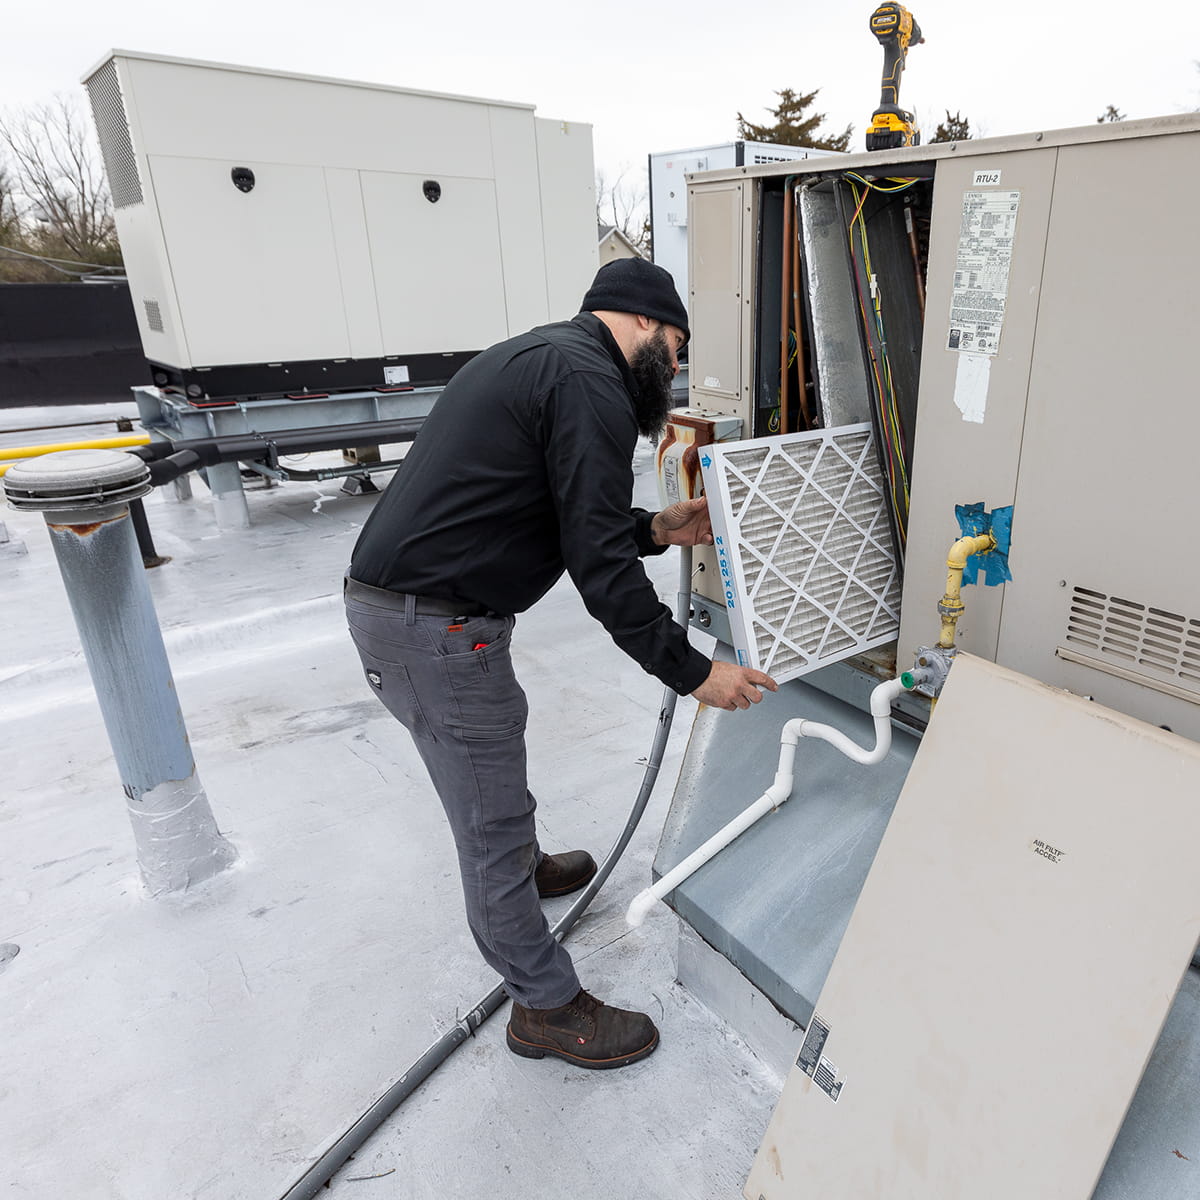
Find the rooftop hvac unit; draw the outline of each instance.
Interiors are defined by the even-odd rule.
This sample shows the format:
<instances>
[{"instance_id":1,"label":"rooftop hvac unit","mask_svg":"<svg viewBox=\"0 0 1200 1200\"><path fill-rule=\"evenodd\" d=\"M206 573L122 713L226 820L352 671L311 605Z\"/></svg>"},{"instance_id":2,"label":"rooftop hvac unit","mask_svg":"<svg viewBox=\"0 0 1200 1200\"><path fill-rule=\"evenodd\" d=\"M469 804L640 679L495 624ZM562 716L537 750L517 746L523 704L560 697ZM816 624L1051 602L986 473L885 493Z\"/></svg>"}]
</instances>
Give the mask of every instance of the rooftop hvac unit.
<instances>
[{"instance_id":1,"label":"rooftop hvac unit","mask_svg":"<svg viewBox=\"0 0 1200 1200\"><path fill-rule=\"evenodd\" d=\"M572 316L597 267L591 126L536 118L532 106L116 51L86 77L116 211L116 220L144 348L157 383L187 386L196 396L252 395L441 383L474 352L531 326Z\"/></svg>"},{"instance_id":2,"label":"rooftop hvac unit","mask_svg":"<svg viewBox=\"0 0 1200 1200\"><path fill-rule=\"evenodd\" d=\"M874 433L890 524L904 564L896 663L863 663L863 671L909 667L939 636L948 550L973 522L1003 521L1006 557L965 590L955 646L1158 725L1200 739L1200 563L1179 549L1179 515L1192 512L1200 413L1194 401L1192 281L1200 258L1200 233L1157 195L1108 186L1104 180L1170 178L1186 190L1200 181L1200 117L1178 116L710 172L689 178L692 340L689 408L705 416L739 418L746 438L869 422ZM747 617L726 606L702 555L697 620L719 635Z\"/></svg>"}]
</instances>

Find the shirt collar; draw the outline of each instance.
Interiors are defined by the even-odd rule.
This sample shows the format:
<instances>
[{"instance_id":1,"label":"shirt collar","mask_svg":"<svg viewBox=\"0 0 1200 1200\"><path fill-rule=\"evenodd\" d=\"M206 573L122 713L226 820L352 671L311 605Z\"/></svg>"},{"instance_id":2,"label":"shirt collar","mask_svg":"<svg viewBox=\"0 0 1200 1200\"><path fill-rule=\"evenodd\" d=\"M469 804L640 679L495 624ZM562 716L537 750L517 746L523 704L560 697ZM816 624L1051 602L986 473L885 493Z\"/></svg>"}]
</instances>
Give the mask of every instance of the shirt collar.
<instances>
[{"instance_id":1,"label":"shirt collar","mask_svg":"<svg viewBox=\"0 0 1200 1200\"><path fill-rule=\"evenodd\" d=\"M637 399L640 395L640 390L633 376L628 363L620 347L606 324L591 312L581 312L572 319L572 323L577 324L598 340L609 353L621 374L625 386L631 397Z\"/></svg>"}]
</instances>

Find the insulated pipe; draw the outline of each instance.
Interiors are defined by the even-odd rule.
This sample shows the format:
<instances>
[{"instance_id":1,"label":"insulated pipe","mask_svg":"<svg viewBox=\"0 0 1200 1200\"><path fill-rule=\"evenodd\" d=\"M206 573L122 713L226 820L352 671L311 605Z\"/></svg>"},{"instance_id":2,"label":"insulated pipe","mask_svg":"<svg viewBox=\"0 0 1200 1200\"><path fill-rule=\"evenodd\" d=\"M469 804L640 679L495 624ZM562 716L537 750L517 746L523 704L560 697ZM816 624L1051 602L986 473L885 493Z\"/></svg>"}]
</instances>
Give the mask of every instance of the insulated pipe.
<instances>
[{"instance_id":1,"label":"insulated pipe","mask_svg":"<svg viewBox=\"0 0 1200 1200\"><path fill-rule=\"evenodd\" d=\"M938 610L941 615L941 632L937 646L946 649L953 649L955 642L956 624L964 609L961 597L962 574L967 561L972 555L989 552L997 546L995 537L990 532L977 536L965 536L954 543L950 549L947 560L947 581L946 592L939 603Z\"/></svg>"},{"instance_id":2,"label":"insulated pipe","mask_svg":"<svg viewBox=\"0 0 1200 1200\"><path fill-rule=\"evenodd\" d=\"M920 258L913 213L911 203L904 206L905 221L913 264L916 289L922 326L925 318L925 306L926 302L925 283L920 267Z\"/></svg>"},{"instance_id":3,"label":"insulated pipe","mask_svg":"<svg viewBox=\"0 0 1200 1200\"><path fill-rule=\"evenodd\" d=\"M147 463L188 450L195 451L204 467L217 463L271 458L291 454L361 445L368 437L371 444L389 444L413 441L422 426L424 417L280 430L258 433L232 433L203 438L153 441L129 452Z\"/></svg>"},{"instance_id":4,"label":"insulated pipe","mask_svg":"<svg viewBox=\"0 0 1200 1200\"><path fill-rule=\"evenodd\" d=\"M793 318L795 328L799 407L805 430L813 429L814 424L810 410L805 380L806 371L801 300L801 283L802 279L800 245L802 236L801 221L798 204L799 188L794 184L792 190L793 223L792 250L792 296Z\"/></svg>"},{"instance_id":5,"label":"insulated pipe","mask_svg":"<svg viewBox=\"0 0 1200 1200\"><path fill-rule=\"evenodd\" d=\"M131 500L129 505L130 519L135 533L138 549L142 559L143 566L148 570L165 564L171 560L170 556L159 555L155 546L151 529L146 515L141 497Z\"/></svg>"},{"instance_id":6,"label":"insulated pipe","mask_svg":"<svg viewBox=\"0 0 1200 1200\"><path fill-rule=\"evenodd\" d=\"M860 746L834 727L802 719L795 719L786 723L781 732L781 747L776 775L772 784L761 797L721 829L651 887L638 894L630 904L626 917L629 927L640 927L651 907L683 882L764 815L783 804L790 797L794 784L794 758L800 738L817 738L827 741L843 754L864 765L873 765L883 760L891 746L891 704L901 693L922 682L932 674L926 669L920 669L880 684L870 694L870 711L875 724L876 744L869 750Z\"/></svg>"},{"instance_id":7,"label":"insulated pipe","mask_svg":"<svg viewBox=\"0 0 1200 1200\"><path fill-rule=\"evenodd\" d=\"M420 1058L333 1143L310 1168L282 1195L281 1200L311 1200L366 1140L437 1068L501 1006L508 996L500 983L423 1053ZM551 929L552 936L562 941L612 872L631 839L643 815L658 775L674 715L677 695L670 687L664 689L653 742L638 795L620 835L599 867L597 873L560 920ZM679 586L675 619L686 628L690 611L692 558L691 548L681 548Z\"/></svg>"}]
</instances>

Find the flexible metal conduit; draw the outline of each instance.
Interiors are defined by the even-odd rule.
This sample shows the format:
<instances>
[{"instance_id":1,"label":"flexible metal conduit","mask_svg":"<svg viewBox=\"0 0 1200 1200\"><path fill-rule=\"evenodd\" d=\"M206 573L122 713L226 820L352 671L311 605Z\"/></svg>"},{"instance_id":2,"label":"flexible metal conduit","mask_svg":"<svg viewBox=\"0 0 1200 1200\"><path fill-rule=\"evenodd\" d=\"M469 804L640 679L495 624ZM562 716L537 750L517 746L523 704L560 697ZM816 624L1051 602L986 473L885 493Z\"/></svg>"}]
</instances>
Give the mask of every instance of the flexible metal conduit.
<instances>
[{"instance_id":1,"label":"flexible metal conduit","mask_svg":"<svg viewBox=\"0 0 1200 1200\"><path fill-rule=\"evenodd\" d=\"M437 1068L501 1006L508 996L500 983L423 1053L420 1058L363 1113L282 1196L280 1200L310 1200L365 1141ZM562 941L603 885L624 852L641 819L657 779L673 718L677 697L673 689L665 687L652 746L638 794L621 833L599 868L596 875L550 932ZM679 587L676 609L676 620L686 628L691 604L691 549L681 547Z\"/></svg>"},{"instance_id":2,"label":"flexible metal conduit","mask_svg":"<svg viewBox=\"0 0 1200 1200\"><path fill-rule=\"evenodd\" d=\"M794 758L799 740L804 737L824 739L845 755L864 765L878 764L886 755L891 745L891 705L897 696L933 674L925 668L905 674L904 679L894 679L880 684L871 692L870 709L875 724L876 742L872 749L862 748L833 726L801 719L794 719L786 723L781 732L781 748L777 770L773 783L761 797L716 833L655 884L634 898L627 912L627 923L632 927L640 926L650 908L665 895L672 891L763 816L788 800L794 785Z\"/></svg>"}]
</instances>

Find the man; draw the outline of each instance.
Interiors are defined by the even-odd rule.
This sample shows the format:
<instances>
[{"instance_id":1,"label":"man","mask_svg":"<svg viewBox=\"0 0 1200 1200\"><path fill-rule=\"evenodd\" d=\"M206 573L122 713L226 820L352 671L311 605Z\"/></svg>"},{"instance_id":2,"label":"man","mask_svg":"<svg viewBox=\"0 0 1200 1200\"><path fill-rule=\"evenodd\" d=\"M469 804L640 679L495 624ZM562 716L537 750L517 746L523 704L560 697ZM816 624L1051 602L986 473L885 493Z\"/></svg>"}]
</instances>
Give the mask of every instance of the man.
<instances>
[{"instance_id":1,"label":"man","mask_svg":"<svg viewBox=\"0 0 1200 1200\"><path fill-rule=\"evenodd\" d=\"M687 315L667 271L637 258L601 267L575 319L542 327L484 350L457 373L434 406L409 454L370 516L355 547L346 586L347 617L369 684L415 739L455 837L470 929L484 958L501 974L514 1004L506 1039L513 1052L533 1059L553 1055L588 1068L621 1067L654 1052L659 1034L648 1016L605 1005L582 989L568 953L550 934L538 897L564 895L586 885L598 868L586 851L544 856L537 845L533 798L527 789L524 733L528 708L512 668L509 642L515 614L527 610L568 570L589 611L639 664L677 691L721 709L746 709L776 684L764 673L709 659L693 648L648 580L638 558L677 545L712 544L705 499L683 502L656 514L630 509L637 435L657 436L664 428L678 353L688 339Z\"/></svg>"}]
</instances>

